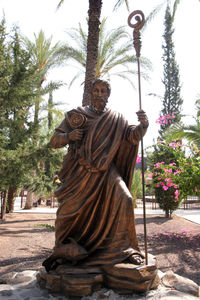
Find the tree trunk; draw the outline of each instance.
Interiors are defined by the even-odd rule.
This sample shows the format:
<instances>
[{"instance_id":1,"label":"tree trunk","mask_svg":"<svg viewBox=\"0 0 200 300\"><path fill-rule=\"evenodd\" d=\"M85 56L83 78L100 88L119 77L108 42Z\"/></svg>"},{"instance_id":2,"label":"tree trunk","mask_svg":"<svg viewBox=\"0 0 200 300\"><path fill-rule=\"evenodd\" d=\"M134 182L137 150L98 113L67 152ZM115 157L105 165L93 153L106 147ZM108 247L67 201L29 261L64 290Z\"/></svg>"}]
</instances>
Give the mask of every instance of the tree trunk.
<instances>
[{"instance_id":1,"label":"tree trunk","mask_svg":"<svg viewBox=\"0 0 200 300\"><path fill-rule=\"evenodd\" d=\"M52 128L53 120L53 115L52 111L53 107L53 95L52 91L49 92L48 107L48 129L50 130Z\"/></svg>"},{"instance_id":2,"label":"tree trunk","mask_svg":"<svg viewBox=\"0 0 200 300\"><path fill-rule=\"evenodd\" d=\"M30 190L30 189L29 187L27 194L26 201L24 209L32 209L33 205L33 201L34 203L37 199L37 197L35 193Z\"/></svg>"},{"instance_id":3,"label":"tree trunk","mask_svg":"<svg viewBox=\"0 0 200 300\"><path fill-rule=\"evenodd\" d=\"M12 186L9 186L8 191L8 196L7 200L8 206L8 211L9 213L14 211L14 205L16 190L16 188Z\"/></svg>"},{"instance_id":4,"label":"tree trunk","mask_svg":"<svg viewBox=\"0 0 200 300\"><path fill-rule=\"evenodd\" d=\"M1 220L4 220L5 218L6 205L7 191L3 191L2 193L1 191Z\"/></svg>"},{"instance_id":5,"label":"tree trunk","mask_svg":"<svg viewBox=\"0 0 200 300\"><path fill-rule=\"evenodd\" d=\"M88 14L89 18L88 25L88 29L87 50L86 68L85 77L83 100L83 103L82 101L83 106L88 105L89 105L91 100L90 101L91 94L90 96L91 83L95 78L97 62L98 54L99 32L101 10L102 4L102 0L89 0L89 9Z\"/></svg>"},{"instance_id":6,"label":"tree trunk","mask_svg":"<svg viewBox=\"0 0 200 300\"><path fill-rule=\"evenodd\" d=\"M170 210L166 210L165 213L165 217L167 218L171 218L171 211Z\"/></svg>"},{"instance_id":7,"label":"tree trunk","mask_svg":"<svg viewBox=\"0 0 200 300\"><path fill-rule=\"evenodd\" d=\"M169 218L169 211L165 211L165 218Z\"/></svg>"},{"instance_id":8,"label":"tree trunk","mask_svg":"<svg viewBox=\"0 0 200 300\"><path fill-rule=\"evenodd\" d=\"M39 96L37 96L35 100L35 105L34 120L34 125L37 126L38 126L39 114L39 105L40 99L39 101Z\"/></svg>"}]
</instances>

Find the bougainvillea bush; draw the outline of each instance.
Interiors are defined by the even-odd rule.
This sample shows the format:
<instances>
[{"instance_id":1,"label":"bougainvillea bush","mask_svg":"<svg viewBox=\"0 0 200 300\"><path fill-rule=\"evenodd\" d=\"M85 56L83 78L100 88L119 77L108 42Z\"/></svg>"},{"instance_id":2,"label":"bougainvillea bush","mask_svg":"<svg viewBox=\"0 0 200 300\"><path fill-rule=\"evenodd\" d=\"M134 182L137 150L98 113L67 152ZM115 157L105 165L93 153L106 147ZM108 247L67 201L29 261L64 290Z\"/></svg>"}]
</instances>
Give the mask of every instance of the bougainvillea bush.
<instances>
[{"instance_id":1,"label":"bougainvillea bush","mask_svg":"<svg viewBox=\"0 0 200 300\"><path fill-rule=\"evenodd\" d=\"M159 207L165 211L166 218L167 217L171 216L172 212L177 209L180 204L181 199L177 184L174 179L175 179L177 170L177 162L175 154L173 148L166 145L162 143L158 143L154 148L153 155L151 156L152 164L151 169L152 173L152 178L155 194L156 201L159 205Z\"/></svg>"},{"instance_id":2,"label":"bougainvillea bush","mask_svg":"<svg viewBox=\"0 0 200 300\"><path fill-rule=\"evenodd\" d=\"M168 145L163 142L158 142L158 144L154 146L154 151L150 158L151 162L151 166L153 185L154 186L156 202L159 204L160 208L164 210L166 217L170 217L174 210L176 210L180 205L187 197L189 195L200 195L200 184L199 180L200 172L200 165L199 150L192 145L189 150L186 157L186 147L182 145L180 141L176 142L172 142Z\"/></svg>"}]
</instances>

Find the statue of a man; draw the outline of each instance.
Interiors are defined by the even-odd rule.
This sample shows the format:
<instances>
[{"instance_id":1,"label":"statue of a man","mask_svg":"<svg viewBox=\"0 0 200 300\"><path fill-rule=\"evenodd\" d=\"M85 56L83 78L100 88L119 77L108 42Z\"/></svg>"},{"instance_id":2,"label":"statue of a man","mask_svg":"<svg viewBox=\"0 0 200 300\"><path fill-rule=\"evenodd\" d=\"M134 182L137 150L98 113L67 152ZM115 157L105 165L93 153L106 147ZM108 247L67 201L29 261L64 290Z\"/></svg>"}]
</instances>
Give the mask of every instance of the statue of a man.
<instances>
[{"instance_id":1,"label":"statue of a man","mask_svg":"<svg viewBox=\"0 0 200 300\"><path fill-rule=\"evenodd\" d=\"M105 81L98 79L93 82L91 91L92 97L90 106L77 108L67 112L65 118L56 130L51 140L52 147L57 148L69 145L59 176L62 185L55 191L59 204L55 225L56 229L56 239L53 253L43 264L47 271L54 269L60 264L71 263L86 266L96 265L115 264L124 261L135 264L141 264L144 258L139 249L135 230L133 205L130 191L131 183L137 155L138 147L141 136L141 125L145 134L148 124L147 115L142 110L137 113L140 124L137 126L129 125L122 115L105 108L110 94L110 85Z\"/></svg>"}]
</instances>

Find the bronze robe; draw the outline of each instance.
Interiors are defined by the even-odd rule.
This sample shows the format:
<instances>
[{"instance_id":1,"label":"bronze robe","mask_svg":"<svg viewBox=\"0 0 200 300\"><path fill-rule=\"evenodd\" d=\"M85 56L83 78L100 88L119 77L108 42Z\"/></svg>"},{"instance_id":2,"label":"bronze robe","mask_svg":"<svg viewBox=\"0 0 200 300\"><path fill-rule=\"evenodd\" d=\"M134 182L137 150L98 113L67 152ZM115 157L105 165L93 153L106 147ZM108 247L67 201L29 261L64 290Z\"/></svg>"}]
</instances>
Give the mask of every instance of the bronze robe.
<instances>
[{"instance_id":1,"label":"bronze robe","mask_svg":"<svg viewBox=\"0 0 200 300\"><path fill-rule=\"evenodd\" d=\"M68 152L64 158L63 165L59 175L62 183L60 187L56 190L55 194L60 204L57 211L56 226L56 246L60 243L67 243L68 238L72 238L80 245L88 251L88 257L78 263L86 265L96 265L111 264L122 262L132 254L139 252L138 242L136 236L132 198L129 190L131 186L131 182L136 160L138 145L140 138L140 127L130 126L121 114L115 113L108 110L100 114L98 114L88 107L82 108L80 107L67 113L65 118L57 129L51 140L51 145L55 148L69 144ZM82 141L69 143L67 134L75 128L71 118L74 113L80 115L85 120L79 128L84 129L84 135Z\"/></svg>"}]
</instances>

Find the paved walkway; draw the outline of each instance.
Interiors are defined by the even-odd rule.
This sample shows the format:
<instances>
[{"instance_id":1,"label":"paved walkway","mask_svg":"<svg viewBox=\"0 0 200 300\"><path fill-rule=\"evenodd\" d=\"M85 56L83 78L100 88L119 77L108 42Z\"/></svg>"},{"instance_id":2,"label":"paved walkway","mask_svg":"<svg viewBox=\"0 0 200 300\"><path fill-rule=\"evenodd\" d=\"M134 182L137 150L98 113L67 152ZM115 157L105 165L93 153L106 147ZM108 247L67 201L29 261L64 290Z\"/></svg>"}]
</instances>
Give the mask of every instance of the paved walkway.
<instances>
[{"instance_id":1,"label":"paved walkway","mask_svg":"<svg viewBox=\"0 0 200 300\"><path fill-rule=\"evenodd\" d=\"M195 223L200 224L200 209L179 209L173 212L174 215L180 216L186 219ZM147 208L146 210L146 214L149 215L155 215L153 214L159 215L163 215L165 214L163 210L159 209L151 209ZM135 214L143 214L143 210L142 208L139 208L135 209Z\"/></svg>"},{"instance_id":2,"label":"paved walkway","mask_svg":"<svg viewBox=\"0 0 200 300\"><path fill-rule=\"evenodd\" d=\"M174 212L175 215L180 216L186 219L195 223L200 224L200 209L179 209ZM44 207L39 207L33 208L30 210L26 210L22 209L18 206L15 206L15 208L14 212L20 213L56 213L57 209L57 206L56 208ZM160 215L164 215L164 211L160 209L152 209L147 207L146 210L146 214L149 215L155 215L153 214ZM140 207L135 209L135 214L143 214L143 209Z\"/></svg>"}]
</instances>

